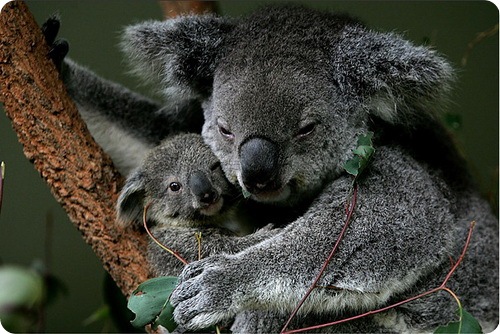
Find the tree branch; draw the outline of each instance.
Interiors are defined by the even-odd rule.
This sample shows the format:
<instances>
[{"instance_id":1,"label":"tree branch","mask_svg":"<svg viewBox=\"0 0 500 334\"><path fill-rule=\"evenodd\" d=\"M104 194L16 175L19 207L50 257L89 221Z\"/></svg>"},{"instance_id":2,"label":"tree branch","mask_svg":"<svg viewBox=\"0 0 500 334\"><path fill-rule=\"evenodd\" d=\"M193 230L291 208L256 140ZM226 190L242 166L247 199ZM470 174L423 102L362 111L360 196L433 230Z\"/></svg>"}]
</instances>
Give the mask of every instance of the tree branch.
<instances>
[{"instance_id":1,"label":"tree branch","mask_svg":"<svg viewBox=\"0 0 500 334\"><path fill-rule=\"evenodd\" d=\"M187 14L200 14L213 13L217 12L217 1L196 1L192 0L188 1L183 0L183 1L160 0L159 2L162 8L163 12L165 18L172 18L180 15Z\"/></svg>"},{"instance_id":2,"label":"tree branch","mask_svg":"<svg viewBox=\"0 0 500 334\"><path fill-rule=\"evenodd\" d=\"M123 179L114 167L110 159L94 141L60 80L56 68L47 56L49 49L37 24L24 2L17 1L5 4L0 16L0 99L24 149L25 154L48 184L57 201L63 206L72 222L82 234L85 241L89 244L122 291L127 296L143 281L149 277L149 266L145 257L147 240L145 235L131 230L123 231L115 226L115 204Z\"/></svg>"}]
</instances>

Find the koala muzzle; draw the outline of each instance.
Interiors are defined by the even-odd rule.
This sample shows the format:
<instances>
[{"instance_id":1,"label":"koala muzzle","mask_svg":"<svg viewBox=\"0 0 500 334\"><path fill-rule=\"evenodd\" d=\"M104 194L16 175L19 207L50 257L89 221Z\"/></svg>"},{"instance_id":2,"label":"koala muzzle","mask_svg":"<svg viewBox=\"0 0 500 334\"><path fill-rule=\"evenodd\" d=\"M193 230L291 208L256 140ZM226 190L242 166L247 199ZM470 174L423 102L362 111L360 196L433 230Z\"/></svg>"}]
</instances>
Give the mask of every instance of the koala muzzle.
<instances>
[{"instance_id":1,"label":"koala muzzle","mask_svg":"<svg viewBox=\"0 0 500 334\"><path fill-rule=\"evenodd\" d=\"M214 187L213 187L212 183L202 171L196 171L190 176L188 181L188 185L193 195L197 197L200 203L207 205L214 203L218 198L218 193Z\"/></svg>"},{"instance_id":2,"label":"koala muzzle","mask_svg":"<svg viewBox=\"0 0 500 334\"><path fill-rule=\"evenodd\" d=\"M275 179L278 173L279 157L279 153L278 146L274 143L266 139L260 138L252 138L242 143L240 150L240 160L242 176L242 180L247 190L252 193L257 193L275 190L279 187L277 184Z\"/></svg>"}]
</instances>

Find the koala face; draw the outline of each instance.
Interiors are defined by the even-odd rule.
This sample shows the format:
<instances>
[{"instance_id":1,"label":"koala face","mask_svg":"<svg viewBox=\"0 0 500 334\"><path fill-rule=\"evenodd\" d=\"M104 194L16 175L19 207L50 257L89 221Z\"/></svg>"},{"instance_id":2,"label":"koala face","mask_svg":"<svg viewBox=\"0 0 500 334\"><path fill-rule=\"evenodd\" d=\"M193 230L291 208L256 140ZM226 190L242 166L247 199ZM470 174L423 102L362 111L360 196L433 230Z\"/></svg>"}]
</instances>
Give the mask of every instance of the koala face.
<instances>
[{"instance_id":1,"label":"koala face","mask_svg":"<svg viewBox=\"0 0 500 334\"><path fill-rule=\"evenodd\" d=\"M179 135L165 141L150 152L139 169L129 177L118 202L118 210L121 220L138 220L136 212L141 211L143 207L149 204L148 214L150 218L157 223L172 222L173 218L181 222L188 221L204 221L220 213L225 203L233 193L232 187L226 179L220 167L220 163L208 147L203 143L201 136L193 134Z\"/></svg>"},{"instance_id":2,"label":"koala face","mask_svg":"<svg viewBox=\"0 0 500 334\"><path fill-rule=\"evenodd\" d=\"M326 179L339 173L342 163L346 158L346 147L355 142L356 128L349 126L349 118L331 102L335 98L321 86L316 86L312 77L303 76L301 83L311 85L307 91L314 94L302 93L295 88L293 80L299 78L288 78L256 86L217 84L217 79L212 100L204 105L208 116L203 130L203 134L221 161L228 179L252 194L254 200L269 202L286 202L295 203L295 197L313 195L320 190ZM255 102L252 96L268 97ZM232 100L220 96L233 96ZM283 87L283 82L287 83L287 87ZM256 113L248 112L255 109Z\"/></svg>"},{"instance_id":3,"label":"koala face","mask_svg":"<svg viewBox=\"0 0 500 334\"><path fill-rule=\"evenodd\" d=\"M229 180L251 194L255 201L294 204L318 193L327 180L339 174L358 136L365 127L367 115L354 112L357 107L354 103L348 103L335 86L328 68L314 64L325 64L329 59L319 51L311 52L309 43L305 42L301 45L295 45L294 54L284 54L273 50L265 53L243 54L238 47L224 58L215 72L212 97L204 103L205 117L203 136L219 159ZM259 49L259 45L247 45L258 42L245 40L248 49ZM315 61L303 60L301 55L311 53ZM275 45L280 42L271 40L270 45Z\"/></svg>"}]
</instances>

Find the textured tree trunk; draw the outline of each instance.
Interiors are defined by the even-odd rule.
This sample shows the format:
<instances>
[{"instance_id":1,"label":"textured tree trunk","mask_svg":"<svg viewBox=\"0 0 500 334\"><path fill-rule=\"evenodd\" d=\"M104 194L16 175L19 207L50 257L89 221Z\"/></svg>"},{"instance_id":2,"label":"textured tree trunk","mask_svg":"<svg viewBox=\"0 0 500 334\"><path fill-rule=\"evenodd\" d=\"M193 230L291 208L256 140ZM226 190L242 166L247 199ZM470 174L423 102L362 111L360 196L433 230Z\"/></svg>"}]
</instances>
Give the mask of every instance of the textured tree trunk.
<instances>
[{"instance_id":1,"label":"textured tree trunk","mask_svg":"<svg viewBox=\"0 0 500 334\"><path fill-rule=\"evenodd\" d=\"M216 1L172 1L160 0L159 2L163 10L164 18L172 18L184 14L201 14L217 12L217 5Z\"/></svg>"},{"instance_id":2,"label":"textured tree trunk","mask_svg":"<svg viewBox=\"0 0 500 334\"><path fill-rule=\"evenodd\" d=\"M140 283L149 277L148 265L145 255L147 241L145 235L130 230L124 231L115 226L115 204L123 179L114 167L110 159L94 141L78 113L76 107L68 95L51 60L47 56L49 49L36 22L24 3L15 1L5 5L0 16L0 99L24 149L25 154L48 184L54 196L66 211L70 219L103 263L104 268L108 271L125 295L129 295Z\"/></svg>"}]
</instances>

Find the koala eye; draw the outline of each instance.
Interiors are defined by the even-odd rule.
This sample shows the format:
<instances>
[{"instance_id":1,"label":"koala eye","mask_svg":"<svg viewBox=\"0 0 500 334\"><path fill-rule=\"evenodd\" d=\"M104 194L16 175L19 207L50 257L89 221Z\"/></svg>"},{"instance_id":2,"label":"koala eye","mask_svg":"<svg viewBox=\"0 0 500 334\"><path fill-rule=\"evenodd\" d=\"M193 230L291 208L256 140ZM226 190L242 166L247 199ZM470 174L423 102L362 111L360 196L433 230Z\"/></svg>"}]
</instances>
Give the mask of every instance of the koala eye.
<instances>
[{"instance_id":1,"label":"koala eye","mask_svg":"<svg viewBox=\"0 0 500 334\"><path fill-rule=\"evenodd\" d=\"M296 135L297 138L301 139L309 135L314 132L315 129L317 124L315 123L310 123L300 128Z\"/></svg>"},{"instance_id":2,"label":"koala eye","mask_svg":"<svg viewBox=\"0 0 500 334\"><path fill-rule=\"evenodd\" d=\"M210 169L211 171L215 171L216 169L220 167L220 165L221 165L219 161L218 161L215 163L211 166L210 165Z\"/></svg>"},{"instance_id":3,"label":"koala eye","mask_svg":"<svg viewBox=\"0 0 500 334\"><path fill-rule=\"evenodd\" d=\"M169 189L174 192L178 192L182 187L182 185L180 183L176 182L171 182L169 185Z\"/></svg>"},{"instance_id":4,"label":"koala eye","mask_svg":"<svg viewBox=\"0 0 500 334\"><path fill-rule=\"evenodd\" d=\"M220 134L227 139L232 140L234 139L234 134L230 131L227 128L219 119L217 123Z\"/></svg>"}]
</instances>

